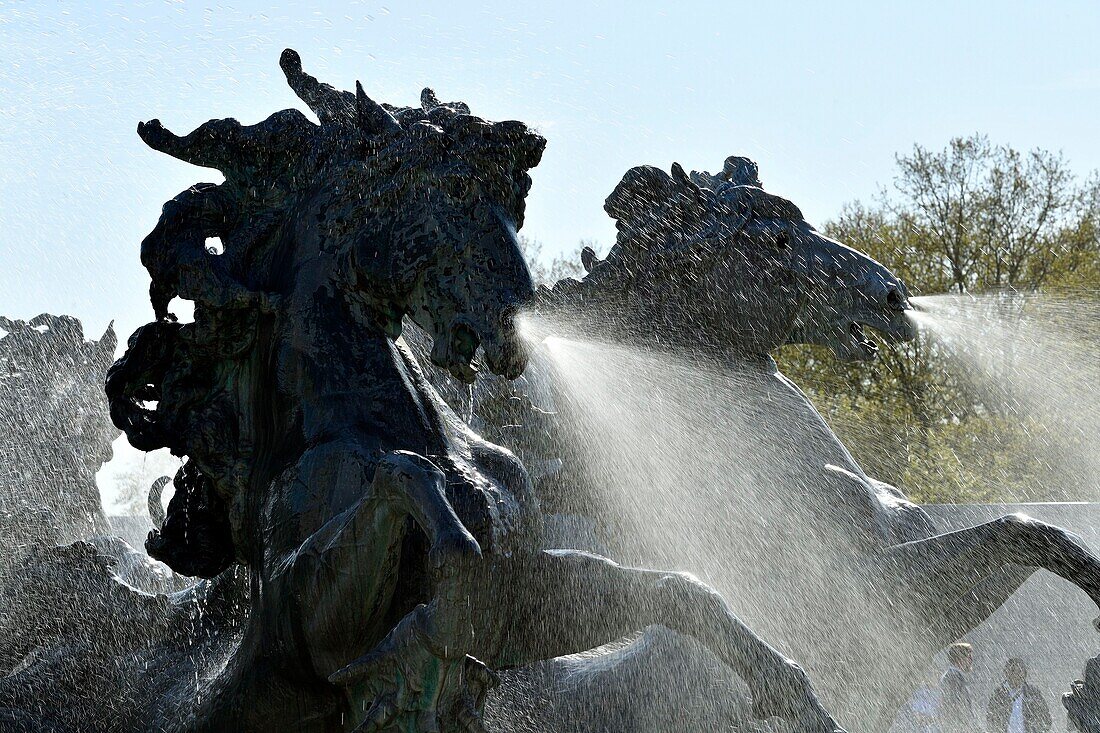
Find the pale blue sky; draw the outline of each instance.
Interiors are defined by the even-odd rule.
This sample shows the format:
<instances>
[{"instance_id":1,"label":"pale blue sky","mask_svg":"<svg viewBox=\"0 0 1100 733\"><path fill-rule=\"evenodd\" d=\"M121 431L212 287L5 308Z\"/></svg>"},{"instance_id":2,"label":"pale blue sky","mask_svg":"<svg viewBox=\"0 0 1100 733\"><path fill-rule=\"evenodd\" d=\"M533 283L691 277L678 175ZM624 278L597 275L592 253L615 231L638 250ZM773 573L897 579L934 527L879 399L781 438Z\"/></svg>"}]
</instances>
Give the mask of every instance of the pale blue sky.
<instances>
[{"instance_id":1,"label":"pale blue sky","mask_svg":"<svg viewBox=\"0 0 1100 733\"><path fill-rule=\"evenodd\" d=\"M892 176L894 154L918 143L941 148L951 136L983 131L998 143L1062 150L1081 175L1100 166L1100 3L940 3L616 2L356 2L323 4L238 1L106 3L10 3L0 0L0 314L23 317L46 311L75 314L97 331L116 318L122 339L151 316L137 250L166 200L193 182L218 178L145 148L133 131L138 121L158 117L181 133L210 118L233 116L249 124L287 106L300 106L283 81L276 59L286 45L301 51L307 70L344 89L359 79L374 98L398 104L415 104L421 86L432 85L442 98L466 100L482 117L522 119L538 127L550 141L531 194L526 232L551 252L571 248L583 237L609 244L614 234L601 203L628 166L644 163L714 169L732 152L756 158L766 186L796 201L814 222L824 221L849 200L869 197Z\"/></svg>"}]
</instances>

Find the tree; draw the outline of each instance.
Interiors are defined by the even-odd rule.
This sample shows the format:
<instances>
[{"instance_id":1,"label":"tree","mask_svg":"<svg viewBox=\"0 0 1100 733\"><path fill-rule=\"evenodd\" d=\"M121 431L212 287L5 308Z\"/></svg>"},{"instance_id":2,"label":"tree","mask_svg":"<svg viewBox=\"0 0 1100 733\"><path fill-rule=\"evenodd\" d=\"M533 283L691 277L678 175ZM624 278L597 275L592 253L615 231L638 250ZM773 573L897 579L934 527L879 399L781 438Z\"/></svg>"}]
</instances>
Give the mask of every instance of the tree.
<instances>
[{"instance_id":1,"label":"tree","mask_svg":"<svg viewBox=\"0 0 1100 733\"><path fill-rule=\"evenodd\" d=\"M565 254L555 256L548 261L543 255L541 242L520 234L519 242L522 253L527 261L532 278L536 285L551 285L559 280L567 277L580 278L585 274L581 261L581 251L587 246L591 246L594 250L599 251L599 245L593 240L581 240L575 249Z\"/></svg>"},{"instance_id":2,"label":"tree","mask_svg":"<svg viewBox=\"0 0 1100 733\"><path fill-rule=\"evenodd\" d=\"M996 299L1006 318L1020 316L1035 308L1034 294L1100 290L1100 179L1095 175L1080 183L1062 156L1038 149L1025 154L977 135L953 140L940 152L915 146L911 154L897 157L898 171L891 190L883 190L873 204L852 203L823 228L825 233L886 263L917 296L944 293L999 294ZM879 359L869 364L841 365L817 347L793 347L778 354L782 369L803 386L871 474L898 485L919 500L979 501L1066 498L1084 493L1086 487L1068 482L1064 472L1034 451L1037 442L1050 441L1050 425L1020 406L995 380L972 379L955 363L957 356L938 341L923 334L910 344L882 344Z\"/></svg>"},{"instance_id":3,"label":"tree","mask_svg":"<svg viewBox=\"0 0 1100 733\"><path fill-rule=\"evenodd\" d=\"M1011 289L1035 291L1075 270L1095 256L1096 182L1080 186L1062 155L1036 149L1025 155L1007 146L994 146L982 135L953 139L946 149L935 153L917 144L910 155L897 157L896 197L883 196L883 211L912 238L905 249L922 271L919 285L933 292Z\"/></svg>"}]
</instances>

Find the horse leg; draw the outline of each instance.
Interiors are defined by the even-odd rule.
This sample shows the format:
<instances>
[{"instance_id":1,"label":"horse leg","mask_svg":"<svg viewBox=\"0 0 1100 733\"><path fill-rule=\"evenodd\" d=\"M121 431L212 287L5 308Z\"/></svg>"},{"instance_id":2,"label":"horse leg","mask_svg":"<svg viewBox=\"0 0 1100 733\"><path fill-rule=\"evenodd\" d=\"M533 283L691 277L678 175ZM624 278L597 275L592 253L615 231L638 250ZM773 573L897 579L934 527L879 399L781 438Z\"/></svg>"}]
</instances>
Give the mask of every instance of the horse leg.
<instances>
[{"instance_id":1,"label":"horse leg","mask_svg":"<svg viewBox=\"0 0 1100 733\"><path fill-rule=\"evenodd\" d=\"M977 627L984 621L989 618L1038 570L1034 567L1017 565L1008 565L1002 567L967 590L962 598L942 609L942 616L931 628L939 633L936 639L939 647L946 646Z\"/></svg>"},{"instance_id":2,"label":"horse leg","mask_svg":"<svg viewBox=\"0 0 1100 733\"><path fill-rule=\"evenodd\" d=\"M428 731L435 716L453 716L475 729L478 706L491 679L486 669L466 658L466 652L487 661L491 667L508 667L591 649L657 623L700 640L744 678L753 694L754 713L761 717L781 716L795 723L797 730L830 733L838 728L818 701L804 672L748 629L715 591L686 574L626 568L588 553L559 551L486 558L479 562L469 545L473 541L445 499L441 474L425 459L407 453L399 471L378 469L379 497L394 497L387 506L407 509L428 532L441 581L436 599L407 615L377 647L329 677L350 690L354 699L374 700L369 709L353 711L363 730L376 730L411 715ZM346 522L333 529L332 538L314 536L323 548L358 539L363 530Z\"/></svg>"},{"instance_id":3,"label":"horse leg","mask_svg":"<svg viewBox=\"0 0 1100 733\"><path fill-rule=\"evenodd\" d=\"M978 526L890 547L882 557L887 569L893 572L906 593L915 597L920 607L930 609L932 619L940 615L939 631L954 640L968 631L1004 602L1038 568L1058 575L1079 587L1100 607L1100 559L1088 549L1078 537L1058 527L1015 513ZM945 609L950 611L945 621L941 614ZM1100 618L1093 622L1100 628Z\"/></svg>"},{"instance_id":4,"label":"horse leg","mask_svg":"<svg viewBox=\"0 0 1100 733\"><path fill-rule=\"evenodd\" d=\"M763 641L739 620L718 593L688 574L628 568L601 557L582 552L557 550L504 558L488 557L471 585L475 639L472 653L493 668L508 668L598 647L657 623L700 640L745 680L753 694L753 713L761 718L780 716L792 722L798 732L831 733L839 728L820 704L801 668ZM344 683L373 673L372 658L350 665L336 677Z\"/></svg>"},{"instance_id":5,"label":"horse leg","mask_svg":"<svg viewBox=\"0 0 1100 733\"><path fill-rule=\"evenodd\" d=\"M300 470L294 480L302 484L327 480L364 494L362 499L321 527L286 559L298 600L297 609L312 658L313 668L325 678L377 643L387 629L373 628L383 619L395 585L402 541L409 516L426 533L430 544L429 561L436 571L437 611L431 614L432 627L426 631L456 646L471 635L468 609L458 576L480 555L479 545L455 513L445 494L445 477L437 467L421 455L400 451L388 454L372 469L371 464L353 449L331 445L307 460L307 470Z\"/></svg>"},{"instance_id":6,"label":"horse leg","mask_svg":"<svg viewBox=\"0 0 1100 733\"><path fill-rule=\"evenodd\" d=\"M479 554L478 545L456 518L443 493L443 475L432 463L414 454L394 453L377 460L365 454L353 441L323 443L312 448L269 486L266 546L244 654L234 664L230 680L204 708L197 730L333 731L334 721L353 718L365 699L359 689L339 690L328 683L328 676L380 642L390 629L388 615L398 577L402 547L411 518L427 533L436 565L461 565ZM444 579L437 585L448 597L442 608L461 608L453 579ZM333 502L350 508L321 524L312 513ZM302 525L320 527L302 541ZM433 620L453 620L458 614L440 613Z\"/></svg>"}]
</instances>

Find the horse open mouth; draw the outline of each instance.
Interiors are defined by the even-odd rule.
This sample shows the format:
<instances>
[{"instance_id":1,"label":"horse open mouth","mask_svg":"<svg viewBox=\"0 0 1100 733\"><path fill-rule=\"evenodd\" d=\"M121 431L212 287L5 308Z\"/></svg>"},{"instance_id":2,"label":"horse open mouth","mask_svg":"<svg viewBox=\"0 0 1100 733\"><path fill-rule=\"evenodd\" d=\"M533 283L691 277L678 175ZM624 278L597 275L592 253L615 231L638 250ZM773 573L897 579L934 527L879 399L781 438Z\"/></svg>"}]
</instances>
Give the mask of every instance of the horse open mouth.
<instances>
[{"instance_id":1,"label":"horse open mouth","mask_svg":"<svg viewBox=\"0 0 1100 733\"><path fill-rule=\"evenodd\" d=\"M850 347L854 358L868 360L874 359L877 354L879 349L877 344L866 333L861 323L853 321L849 324L847 331L847 335L850 340Z\"/></svg>"},{"instance_id":2,"label":"horse open mouth","mask_svg":"<svg viewBox=\"0 0 1100 733\"><path fill-rule=\"evenodd\" d=\"M459 318L454 320L444 332L434 337L430 357L432 364L450 373L453 377L467 384L474 381L479 370L473 361L480 343L480 337L471 323L464 319Z\"/></svg>"},{"instance_id":3,"label":"horse open mouth","mask_svg":"<svg viewBox=\"0 0 1100 733\"><path fill-rule=\"evenodd\" d=\"M457 379L468 384L474 381L479 371L479 364L475 359L480 348L483 360L489 370L508 379L514 379L521 375L527 364L527 357L516 331L514 317L508 313L495 328L477 328L471 319L464 317L455 318L443 336L434 339L431 355L432 363L448 372Z\"/></svg>"},{"instance_id":4,"label":"horse open mouth","mask_svg":"<svg viewBox=\"0 0 1100 733\"><path fill-rule=\"evenodd\" d=\"M486 363L491 371L510 380L518 378L525 371L528 361L528 354L519 336L516 322L518 311L509 307L501 316L495 327L482 333L482 347Z\"/></svg>"}]
</instances>

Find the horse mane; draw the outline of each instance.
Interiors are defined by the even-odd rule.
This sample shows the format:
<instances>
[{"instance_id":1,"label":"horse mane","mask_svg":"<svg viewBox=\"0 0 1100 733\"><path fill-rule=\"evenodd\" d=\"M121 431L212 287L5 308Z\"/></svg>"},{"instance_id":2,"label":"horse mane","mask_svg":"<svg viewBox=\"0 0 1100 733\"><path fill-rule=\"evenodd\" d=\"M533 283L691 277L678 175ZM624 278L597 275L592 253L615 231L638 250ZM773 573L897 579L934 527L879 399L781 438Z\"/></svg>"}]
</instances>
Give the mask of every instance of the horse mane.
<instances>
[{"instance_id":1,"label":"horse mane","mask_svg":"<svg viewBox=\"0 0 1100 733\"><path fill-rule=\"evenodd\" d=\"M175 455L189 458L175 480L176 495L164 526L146 545L151 554L184 573L209 577L223 570L234 558L227 521L248 482L257 438L242 385L256 385L268 377L262 365L245 366L263 341L287 287L284 265L285 230L296 223L310 198L323 190L335 200L354 197L359 211L384 211L402 206L412 186L472 178L520 225L531 180L526 171L539 163L546 141L520 121L489 122L472 114L464 102L440 102L430 88L422 91L419 107L399 107L372 101L357 81L355 93L335 89L303 71L299 54L287 48L279 61L289 86L317 116L317 124L295 109L282 110L251 126L232 119L210 120L183 137L173 134L157 120L138 124L138 134L150 147L189 163L220 170L225 182L196 184L166 203L157 227L142 242L141 260L151 275L150 298L157 319L132 335L126 355L111 368L106 385L113 420L138 450L168 449ZM194 301L194 323L179 323L168 307L176 297ZM220 239L221 249L207 247L210 238Z\"/></svg>"},{"instance_id":2,"label":"horse mane","mask_svg":"<svg viewBox=\"0 0 1100 733\"><path fill-rule=\"evenodd\" d=\"M704 263L727 246L740 246L748 252L760 243L759 230L778 220L805 226L805 220L799 208L788 200L764 190L758 176L757 164L747 158L730 155L719 173L692 171L689 175L679 163L672 163L671 174L657 167L645 165L629 169L605 201L604 209L617 223L618 233L616 242L603 260L597 259L592 252L581 253L588 273L584 281L597 286L606 279L631 278L670 267L687 268Z\"/></svg>"},{"instance_id":3,"label":"horse mane","mask_svg":"<svg viewBox=\"0 0 1100 733\"><path fill-rule=\"evenodd\" d=\"M183 137L172 134L157 120L139 124L138 133L150 147L189 163L219 170L226 177L223 185L200 184L181 195L201 193L202 204L177 199L165 205L175 231L189 229L222 239L223 253L203 253L225 265L232 281L255 284L265 279L251 269L269 253L256 250L270 240L271 228L290 217L302 202L300 196L330 177L377 205L397 204L409 183L447 172L475 177L520 227L531 180L526 171L539 163L546 141L520 121L489 122L472 114L464 102L440 102L431 88L422 90L419 107L399 107L370 100L358 81L355 92L340 91L304 72L297 52L287 48L279 61L291 89L315 112L320 124L315 124L297 109L280 110L258 124L244 126L234 119L211 120ZM141 258L153 278L152 297L158 318L165 317L167 303L179 294L177 263L163 242L146 240Z\"/></svg>"},{"instance_id":4,"label":"horse mane","mask_svg":"<svg viewBox=\"0 0 1100 733\"><path fill-rule=\"evenodd\" d=\"M620 232L646 232L652 235L679 233L685 235L693 231L706 231L721 227L736 233L755 220L776 219L800 223L805 221L801 211L789 200L765 191L758 177L758 166L746 157L730 156L719 173L693 171L688 175L678 163L673 163L670 174L653 166L639 166L629 169L605 202L605 211L618 222ZM618 243L629 243L631 238L620 235Z\"/></svg>"},{"instance_id":5,"label":"horse mane","mask_svg":"<svg viewBox=\"0 0 1100 733\"><path fill-rule=\"evenodd\" d=\"M177 456L210 453L195 443L205 432L188 413L224 389L226 377L216 364L234 361L251 350L263 315L278 310L281 271L278 251L280 226L296 220L305 195L324 185L338 195L350 191L369 207L398 207L411 182L434 182L443 172L471 176L521 225L525 198L532 182L526 171L539 163L546 141L520 121L489 122L471 114L465 102L440 102L430 88L422 91L420 107L396 107L373 102L357 81L355 93L339 91L302 71L299 54L288 48L279 60L289 85L319 118L316 125L295 109L282 110L255 125L245 126L233 119L211 120L184 137L174 135L156 120L138 125L138 133L149 146L183 161L220 170L226 178L223 184L198 183L166 203L159 224L142 243L141 259L151 276L150 297L157 320L139 329L131 338L127 355L110 372L107 388L112 400L112 417L139 450L169 447ZM177 296L195 302L195 323L179 324L167 308ZM204 441L222 451L234 438L225 434ZM220 238L221 252L209 250L207 241ZM149 387L170 383L183 389L168 390ZM139 404L157 400L155 411Z\"/></svg>"}]
</instances>

